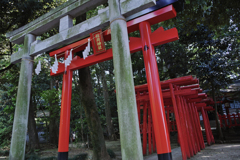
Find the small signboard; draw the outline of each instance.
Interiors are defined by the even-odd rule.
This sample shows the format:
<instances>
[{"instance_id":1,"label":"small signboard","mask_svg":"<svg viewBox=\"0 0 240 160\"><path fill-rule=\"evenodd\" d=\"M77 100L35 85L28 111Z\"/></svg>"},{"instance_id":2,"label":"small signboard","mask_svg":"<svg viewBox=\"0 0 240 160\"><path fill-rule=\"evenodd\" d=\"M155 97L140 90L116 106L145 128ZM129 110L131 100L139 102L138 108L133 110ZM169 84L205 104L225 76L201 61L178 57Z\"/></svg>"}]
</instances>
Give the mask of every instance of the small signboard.
<instances>
[{"instance_id":1,"label":"small signboard","mask_svg":"<svg viewBox=\"0 0 240 160\"><path fill-rule=\"evenodd\" d=\"M102 35L102 31L101 29L95 32L91 33L90 34L91 41L92 43L92 47L95 55L98 54L100 54L106 52L106 50L103 37Z\"/></svg>"}]
</instances>

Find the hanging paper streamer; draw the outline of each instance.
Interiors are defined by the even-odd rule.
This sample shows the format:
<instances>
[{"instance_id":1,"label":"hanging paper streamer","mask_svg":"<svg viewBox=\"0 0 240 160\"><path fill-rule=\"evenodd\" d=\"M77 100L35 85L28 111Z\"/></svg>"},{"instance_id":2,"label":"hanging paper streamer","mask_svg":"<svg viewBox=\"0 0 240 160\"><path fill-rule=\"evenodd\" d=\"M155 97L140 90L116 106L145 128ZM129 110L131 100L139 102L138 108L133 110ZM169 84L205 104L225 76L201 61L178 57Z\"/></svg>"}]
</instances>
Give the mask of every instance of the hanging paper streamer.
<instances>
[{"instance_id":1,"label":"hanging paper streamer","mask_svg":"<svg viewBox=\"0 0 240 160\"><path fill-rule=\"evenodd\" d=\"M52 65L51 69L54 74L56 74L56 73L58 70L58 63L57 58L55 53L55 60L53 66Z\"/></svg>"},{"instance_id":2,"label":"hanging paper streamer","mask_svg":"<svg viewBox=\"0 0 240 160\"><path fill-rule=\"evenodd\" d=\"M70 50L70 56L69 54L70 60L71 62L72 60L72 51L73 49Z\"/></svg>"},{"instance_id":3,"label":"hanging paper streamer","mask_svg":"<svg viewBox=\"0 0 240 160\"><path fill-rule=\"evenodd\" d=\"M88 39L88 44L84 51L83 52L83 56L84 60L89 54L90 50L90 39Z\"/></svg>"},{"instance_id":4,"label":"hanging paper streamer","mask_svg":"<svg viewBox=\"0 0 240 160\"><path fill-rule=\"evenodd\" d=\"M35 70L35 72L38 76L41 70L41 63L42 62L38 61L38 64Z\"/></svg>"},{"instance_id":5,"label":"hanging paper streamer","mask_svg":"<svg viewBox=\"0 0 240 160\"><path fill-rule=\"evenodd\" d=\"M71 48L69 56L66 58L65 63L65 68L71 64L72 58L72 52L73 48L72 50Z\"/></svg>"}]
</instances>

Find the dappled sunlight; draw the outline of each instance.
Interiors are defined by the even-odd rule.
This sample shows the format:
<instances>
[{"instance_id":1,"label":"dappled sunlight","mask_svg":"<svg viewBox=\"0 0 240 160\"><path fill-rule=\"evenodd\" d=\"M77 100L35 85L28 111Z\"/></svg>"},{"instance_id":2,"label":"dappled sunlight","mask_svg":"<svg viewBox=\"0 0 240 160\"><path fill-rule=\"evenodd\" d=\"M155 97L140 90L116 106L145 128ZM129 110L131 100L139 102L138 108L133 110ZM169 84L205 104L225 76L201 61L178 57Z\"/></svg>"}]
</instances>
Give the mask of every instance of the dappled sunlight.
<instances>
[{"instance_id":1,"label":"dappled sunlight","mask_svg":"<svg viewBox=\"0 0 240 160\"><path fill-rule=\"evenodd\" d=\"M234 147L240 147L240 145L228 145L230 146L225 146L225 148Z\"/></svg>"},{"instance_id":2,"label":"dappled sunlight","mask_svg":"<svg viewBox=\"0 0 240 160\"><path fill-rule=\"evenodd\" d=\"M198 153L193 157L190 159L195 160L200 160L204 159L209 160L223 160L227 159L231 160L240 157L239 152L236 152L236 150L240 150L240 144L213 144L215 145L207 146L206 146L204 150L200 150L202 151Z\"/></svg>"},{"instance_id":3,"label":"dappled sunlight","mask_svg":"<svg viewBox=\"0 0 240 160\"><path fill-rule=\"evenodd\" d=\"M222 146L214 145L210 148L213 149L218 149L229 148L233 148L240 147L240 145L232 144L228 144L230 145Z\"/></svg>"}]
</instances>

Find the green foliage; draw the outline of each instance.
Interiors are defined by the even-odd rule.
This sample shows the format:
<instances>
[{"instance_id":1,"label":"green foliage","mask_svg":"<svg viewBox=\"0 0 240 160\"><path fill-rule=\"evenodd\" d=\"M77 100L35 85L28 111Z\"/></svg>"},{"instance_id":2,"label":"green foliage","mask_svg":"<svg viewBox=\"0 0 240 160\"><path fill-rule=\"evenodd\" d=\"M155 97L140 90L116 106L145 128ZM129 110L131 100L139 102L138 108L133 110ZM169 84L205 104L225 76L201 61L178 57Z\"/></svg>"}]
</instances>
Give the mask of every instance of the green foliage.
<instances>
[{"instance_id":1,"label":"green foliage","mask_svg":"<svg viewBox=\"0 0 240 160\"><path fill-rule=\"evenodd\" d=\"M187 33L191 32L192 29L197 30L197 25L202 24L205 26L208 26L210 30L216 31L216 33L220 33L222 25L223 26L228 25L231 20L239 27L239 20L240 22L239 15L238 17L240 10L239 12L240 1L236 1L216 0L196 0L192 1L188 0L185 4L184 9L182 12L178 13L177 18L175 18L164 23L168 25L171 24L175 26L176 24L177 26L181 25L181 28L185 26L186 26L184 32Z\"/></svg>"},{"instance_id":2,"label":"green foliage","mask_svg":"<svg viewBox=\"0 0 240 160\"><path fill-rule=\"evenodd\" d=\"M25 2L20 4L18 0L1 0L0 2L1 10L0 12L1 16L0 23L2 24L0 28L0 34L6 33L6 31L9 31L20 27L26 24L40 16L47 12L54 7L58 6L63 2L61 1L46 0L42 1L34 0L23 1Z\"/></svg>"},{"instance_id":3,"label":"green foliage","mask_svg":"<svg viewBox=\"0 0 240 160\"><path fill-rule=\"evenodd\" d=\"M108 6L108 3L104 4L103 4L99 6L98 6L94 9L87 11L86 16L87 20L88 19L97 15L98 15L98 10L104 9L104 8Z\"/></svg>"},{"instance_id":4,"label":"green foliage","mask_svg":"<svg viewBox=\"0 0 240 160\"><path fill-rule=\"evenodd\" d=\"M232 52L233 46L230 42L235 40L228 35L221 38L217 38L214 33L207 27L202 25L198 25L198 31L192 31L192 33L184 37L182 40L183 43L189 43L187 53L193 56L189 60L190 65L189 67L190 71L189 73L197 76L206 89L213 85L214 87L219 89L225 86L230 83L235 79L238 78L237 69L239 65L239 61L235 57L239 54L233 51Z\"/></svg>"},{"instance_id":5,"label":"green foliage","mask_svg":"<svg viewBox=\"0 0 240 160\"><path fill-rule=\"evenodd\" d=\"M45 109L51 110L53 108L58 108L60 106L59 101L59 96L58 98L59 94L58 91L54 88L55 89L51 89L43 91L42 91L40 95L44 101L43 102L44 107L45 105ZM51 115L54 116L56 115Z\"/></svg>"},{"instance_id":6,"label":"green foliage","mask_svg":"<svg viewBox=\"0 0 240 160\"><path fill-rule=\"evenodd\" d=\"M7 150L3 151L5 150L0 150L0 156L8 156L9 155L9 151Z\"/></svg>"},{"instance_id":7,"label":"green foliage","mask_svg":"<svg viewBox=\"0 0 240 160\"><path fill-rule=\"evenodd\" d=\"M0 120L0 147L8 146L10 144L12 128L14 114L15 108L16 99L18 80L19 72L18 70L19 68L17 64L10 69L4 72L5 73L0 73ZM5 59L1 60L0 61L0 65L2 61L4 64Z\"/></svg>"}]
</instances>

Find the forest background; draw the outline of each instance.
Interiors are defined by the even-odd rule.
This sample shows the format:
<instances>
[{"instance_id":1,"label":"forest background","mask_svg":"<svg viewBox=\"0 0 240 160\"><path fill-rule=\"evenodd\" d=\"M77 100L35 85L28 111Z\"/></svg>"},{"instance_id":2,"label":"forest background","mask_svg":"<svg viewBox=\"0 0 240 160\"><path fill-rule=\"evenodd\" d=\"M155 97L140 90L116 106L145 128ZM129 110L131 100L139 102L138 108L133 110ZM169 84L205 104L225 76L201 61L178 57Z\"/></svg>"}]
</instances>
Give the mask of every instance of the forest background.
<instances>
[{"instance_id":1,"label":"forest background","mask_svg":"<svg viewBox=\"0 0 240 160\"><path fill-rule=\"evenodd\" d=\"M240 28L240 2L235 0L226 1L224 0L185 0L184 10L178 14L176 18L151 26L152 31L161 26L166 30L175 27L178 29L180 40L163 45L155 48L159 72L161 81L174 78L188 75L192 75L198 78L202 89L208 91L209 95L213 97L221 97L220 89L226 87L235 80L239 79ZM20 64L10 64L10 57L21 45L12 44L7 38L5 34L26 24L65 2L65 0L27 0L20 3L19 0L1 0L0 3L1 8L0 13L0 119L0 147L4 148L8 148L10 144L15 107L19 76ZM42 64L42 70L39 75L33 74L29 115L28 129L29 139L28 147L32 149L37 149L40 147L36 132L43 131L47 140L56 146L58 142L58 134L61 99L62 76L51 77L49 68L53 63L53 59L49 57L48 53L43 53L42 55L35 58L34 69L39 59ZM96 105L102 128L106 139L114 140L119 137L118 119L115 90L115 81L113 64L112 60L89 66L90 80L94 97L92 104ZM72 97L71 114L71 132L76 134L76 142L85 142L89 141L89 129L87 123L88 120L83 107L84 93L81 87L80 80L83 72L78 70L73 73ZM138 85L147 83L142 53L138 52L131 55L134 80L134 84ZM88 12L78 19L74 19L75 24L84 19L88 19L96 15L100 9L106 8L107 4L104 4ZM40 40L45 39L57 33L58 27L36 38ZM138 31L130 33L130 36L139 37L140 35ZM111 49L111 41L105 45ZM39 112L43 112L43 116L37 116Z\"/></svg>"}]
</instances>

